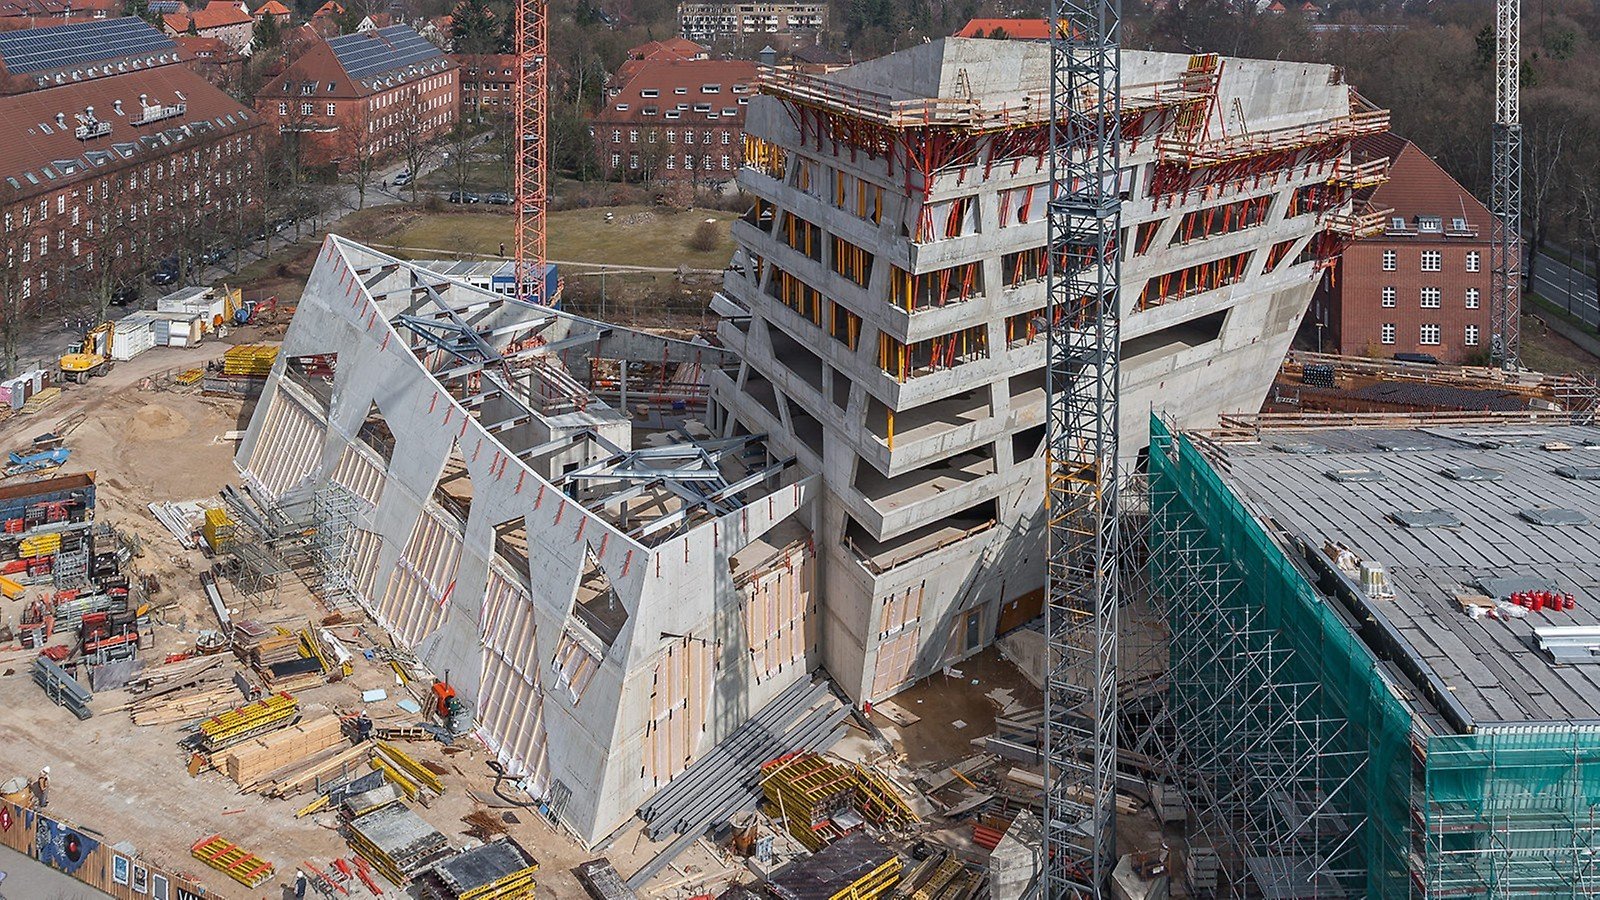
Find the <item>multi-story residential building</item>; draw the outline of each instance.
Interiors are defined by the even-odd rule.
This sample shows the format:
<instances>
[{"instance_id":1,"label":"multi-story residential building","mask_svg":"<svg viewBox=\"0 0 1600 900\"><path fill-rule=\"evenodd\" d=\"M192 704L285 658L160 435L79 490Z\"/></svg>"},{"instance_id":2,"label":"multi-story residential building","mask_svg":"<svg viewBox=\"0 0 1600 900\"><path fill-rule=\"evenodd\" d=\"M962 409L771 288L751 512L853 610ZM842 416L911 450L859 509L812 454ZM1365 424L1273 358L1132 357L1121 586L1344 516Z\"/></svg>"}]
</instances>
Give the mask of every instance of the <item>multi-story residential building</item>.
<instances>
[{"instance_id":1,"label":"multi-story residential building","mask_svg":"<svg viewBox=\"0 0 1600 900\"><path fill-rule=\"evenodd\" d=\"M1384 232L1355 242L1346 249L1312 308L1309 325L1323 324L1332 348L1343 354L1391 357L1397 353L1426 354L1446 363L1487 362L1491 337L1490 301L1492 281L1490 254L1491 212L1412 142L1387 133L1361 142L1356 149L1361 158L1389 160L1392 176L1388 182L1362 192L1372 209L1386 210Z\"/></svg>"},{"instance_id":2,"label":"multi-story residential building","mask_svg":"<svg viewBox=\"0 0 1600 900\"><path fill-rule=\"evenodd\" d=\"M254 19L244 4L235 0L211 0L202 6L192 7L187 11L163 15L162 19L165 29L173 36L186 34L217 38L228 44L237 52L248 55L252 44Z\"/></svg>"},{"instance_id":3,"label":"multi-story residential building","mask_svg":"<svg viewBox=\"0 0 1600 900\"><path fill-rule=\"evenodd\" d=\"M3 294L26 303L77 299L107 290L135 275L146 263L243 234L262 198L261 119L182 64L174 41L135 17L0 33L0 60L14 88L31 82L33 88L0 97L0 185Z\"/></svg>"},{"instance_id":4,"label":"multi-story residential building","mask_svg":"<svg viewBox=\"0 0 1600 900\"><path fill-rule=\"evenodd\" d=\"M827 2L684 2L679 5L680 32L686 39L703 42L728 40L780 44L786 46L815 43L827 26L828 6Z\"/></svg>"},{"instance_id":5,"label":"multi-story residential building","mask_svg":"<svg viewBox=\"0 0 1600 900\"><path fill-rule=\"evenodd\" d=\"M0 0L0 31L105 19L120 15L123 7L121 0Z\"/></svg>"},{"instance_id":6,"label":"multi-story residential building","mask_svg":"<svg viewBox=\"0 0 1600 900\"><path fill-rule=\"evenodd\" d=\"M462 118L493 121L513 113L513 89L519 70L514 54L450 54L458 65Z\"/></svg>"},{"instance_id":7,"label":"multi-story residential building","mask_svg":"<svg viewBox=\"0 0 1600 900\"><path fill-rule=\"evenodd\" d=\"M505 296L332 236L323 246L237 460L256 497L313 496L344 525L329 530L329 606L358 605L472 703L479 735L508 771L586 843L601 841L660 791L717 777L718 744L738 732L740 754L791 752L786 722L808 717L811 675L821 666L856 704L880 701L1037 615L1043 577L1045 281L1049 47L1034 42L945 39L818 77L778 70L749 105L749 146L738 180L755 205L733 228L737 249L718 297L720 346L676 342L507 300ZM1184 424L1213 425L1220 412L1258 409L1350 212L1349 140L1387 128L1387 114L1364 105L1332 66L1124 52L1126 157L1123 310L1126 452L1133 462L1152 407ZM343 387L329 394L320 375L334 368Z\"/></svg>"},{"instance_id":8,"label":"multi-story residential building","mask_svg":"<svg viewBox=\"0 0 1600 900\"><path fill-rule=\"evenodd\" d=\"M591 129L602 169L611 177L653 181L677 181L712 186L732 181L742 160L742 131L746 107L756 90L757 64L743 60L710 60L701 46L682 40L635 47L608 86L604 108L592 119Z\"/></svg>"},{"instance_id":9,"label":"multi-story residential building","mask_svg":"<svg viewBox=\"0 0 1600 900\"><path fill-rule=\"evenodd\" d=\"M338 165L344 169L360 160L393 158L415 142L426 143L448 132L457 120L459 101L458 66L408 25L397 25L378 30L339 36L313 45L257 94L257 110L276 126L289 151L299 153L302 165Z\"/></svg>"},{"instance_id":10,"label":"multi-story residential building","mask_svg":"<svg viewBox=\"0 0 1600 900\"><path fill-rule=\"evenodd\" d=\"M254 18L259 22L267 17L273 18L279 26L286 26L290 24L291 16L291 10L279 0L267 0L255 9Z\"/></svg>"}]
</instances>

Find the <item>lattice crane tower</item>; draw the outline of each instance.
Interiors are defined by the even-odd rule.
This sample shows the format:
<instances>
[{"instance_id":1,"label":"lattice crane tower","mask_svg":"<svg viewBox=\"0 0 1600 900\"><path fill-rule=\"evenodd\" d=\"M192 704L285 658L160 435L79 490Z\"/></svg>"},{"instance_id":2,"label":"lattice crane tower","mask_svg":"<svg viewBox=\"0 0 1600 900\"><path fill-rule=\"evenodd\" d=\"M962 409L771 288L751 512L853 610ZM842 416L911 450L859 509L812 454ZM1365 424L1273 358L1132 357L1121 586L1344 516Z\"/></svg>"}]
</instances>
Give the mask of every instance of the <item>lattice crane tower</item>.
<instances>
[{"instance_id":1,"label":"lattice crane tower","mask_svg":"<svg viewBox=\"0 0 1600 900\"><path fill-rule=\"evenodd\" d=\"M545 297L547 180L547 138L546 111L548 80L548 8L546 0L517 0L514 16L514 51L517 59L518 77L514 86L514 123L516 143L513 162L513 193L516 206L514 231L516 296L518 300L549 303L551 298Z\"/></svg>"},{"instance_id":2,"label":"lattice crane tower","mask_svg":"<svg viewBox=\"0 0 1600 900\"><path fill-rule=\"evenodd\" d=\"M1496 0L1496 110L1493 134L1492 208L1493 216L1491 251L1492 273L1491 316L1491 351L1494 362L1506 368L1515 368L1519 363L1520 335L1522 164L1522 141L1519 104L1520 32L1520 0Z\"/></svg>"},{"instance_id":3,"label":"lattice crane tower","mask_svg":"<svg viewBox=\"0 0 1600 900\"><path fill-rule=\"evenodd\" d=\"M1121 123L1120 44L1121 0L1051 0L1051 96L1047 378L1048 480L1046 507L1048 522L1046 627L1049 649L1046 678L1045 897L1100 897L1116 861L1114 796L1116 753L1118 554L1118 388L1120 347L1119 264Z\"/></svg>"}]
</instances>

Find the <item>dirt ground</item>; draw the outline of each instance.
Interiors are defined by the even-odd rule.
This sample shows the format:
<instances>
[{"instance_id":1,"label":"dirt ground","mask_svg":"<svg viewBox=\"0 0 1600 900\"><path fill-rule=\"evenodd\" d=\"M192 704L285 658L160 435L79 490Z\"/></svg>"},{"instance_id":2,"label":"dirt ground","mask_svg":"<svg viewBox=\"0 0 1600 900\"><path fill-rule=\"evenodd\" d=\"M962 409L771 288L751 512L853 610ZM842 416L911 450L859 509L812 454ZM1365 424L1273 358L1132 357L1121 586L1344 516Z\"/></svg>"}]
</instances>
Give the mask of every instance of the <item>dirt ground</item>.
<instances>
[{"instance_id":1,"label":"dirt ground","mask_svg":"<svg viewBox=\"0 0 1600 900\"><path fill-rule=\"evenodd\" d=\"M52 766L51 812L116 841L131 841L142 855L195 876L213 897L281 899L283 883L304 860L325 869L332 859L351 854L330 816L293 817L308 796L274 801L239 793L234 783L215 771L190 778L178 743L184 732L179 724L137 728L119 707L131 698L126 691L101 692L93 700L94 717L82 722L49 702L28 675L33 652L13 644L0 647L0 727L4 727L0 780ZM148 666L191 647L199 631L217 625L197 579L210 563L197 551L184 550L147 510L148 502L210 498L235 477L233 442L221 439L225 432L245 427L249 410L244 402L152 388L156 376L193 368L220 356L227 344L212 342L197 348L151 350L85 386L68 386L62 398L39 413L0 422L0 448L21 445L34 435L79 421L66 439L74 454L62 472L97 472L97 518L141 537L144 551L131 568L158 577L153 647L140 654ZM510 832L541 861L540 896L578 897L584 894L569 870L595 856L547 824L536 810L515 808L496 798L489 753L468 740L449 750L436 743L407 745L416 758L445 767L446 793L417 812L461 847L469 838L461 818L478 809L511 814ZM391 697L366 709L379 723L414 721L394 704L405 696L388 666L358 657L352 678L298 693L305 709L359 710L362 690L383 687ZM250 891L190 858L190 846L216 832L274 862L279 873L274 882ZM727 868L704 846L696 846L657 878L659 886L685 881L683 888L658 891L647 896L681 897L707 875ZM322 612L304 587L290 586L271 607L241 609L244 617L295 624ZM629 875L660 849L623 832L607 851L620 871ZM0 620L15 626L26 600L46 589L41 586L19 601L0 601ZM248 342L253 333L233 335Z\"/></svg>"},{"instance_id":2,"label":"dirt ground","mask_svg":"<svg viewBox=\"0 0 1600 900\"><path fill-rule=\"evenodd\" d=\"M996 716L1041 708L1043 695L993 646L949 668L948 674L935 674L893 697L895 703L922 719L913 725L901 728L876 711L872 720L905 758L907 766L937 768L950 765L977 752L971 741L994 733Z\"/></svg>"}]
</instances>

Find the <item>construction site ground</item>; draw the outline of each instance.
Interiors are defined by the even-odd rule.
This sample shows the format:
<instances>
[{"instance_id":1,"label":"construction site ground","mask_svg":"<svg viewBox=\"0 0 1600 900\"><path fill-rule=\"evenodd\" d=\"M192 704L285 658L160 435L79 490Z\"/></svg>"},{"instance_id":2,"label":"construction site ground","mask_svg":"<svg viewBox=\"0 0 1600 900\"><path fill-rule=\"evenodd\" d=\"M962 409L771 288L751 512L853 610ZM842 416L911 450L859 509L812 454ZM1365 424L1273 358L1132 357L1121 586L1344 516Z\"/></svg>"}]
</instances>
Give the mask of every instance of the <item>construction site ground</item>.
<instances>
[{"instance_id":1,"label":"construction site ground","mask_svg":"<svg viewBox=\"0 0 1600 900\"><path fill-rule=\"evenodd\" d=\"M352 856L329 815L293 816L311 796L272 800L245 793L219 771L188 775L180 724L137 727L120 707L132 697L123 690L95 694L92 718L82 721L50 702L29 676L33 652L11 644L0 647L0 725L4 726L6 751L0 755L0 779L34 776L46 764L52 771L49 812L115 842L129 841L146 857L195 876L213 897L276 899L302 860L324 867L333 858ZM157 387L166 377L220 357L230 344L212 340L196 348L151 350L83 386L69 385L58 400L39 412L0 421L0 449L23 445L36 434L65 427L72 455L63 472L97 472L97 518L139 537L143 553L131 563L135 573L156 575L161 588L152 595L154 646L140 651L147 667L193 647L199 631L218 626L197 578L210 564L198 550L184 550L146 508L153 501L210 498L237 476L232 460L236 444L225 435L247 424L250 403ZM446 791L418 813L459 847L468 840L463 817L480 810L505 820L506 829L540 860L541 896L579 897L583 893L570 868L595 856L549 826L536 810L515 807L495 795L490 753L470 738L448 748L435 742L402 745L419 760L442 767ZM416 720L395 705L408 696L387 664L357 657L352 677L298 693L306 712L365 709L378 724L407 724ZM194 842L216 832L271 861L278 868L273 882L248 890L189 856ZM307 590L296 584L282 591L276 603L263 608L240 607L239 617L295 624L324 613ZM659 878L665 883L724 868L702 847L693 847ZM607 854L626 875L648 860L652 851L618 842ZM26 599L44 588L35 588L23 600L0 601L0 619L15 627ZM389 700L363 705L361 692L384 687ZM260 334L241 328L229 340L251 341ZM357 649L383 640L369 622L361 630L374 639ZM224 666L243 668L230 654ZM238 601L224 585L231 607Z\"/></svg>"}]
</instances>

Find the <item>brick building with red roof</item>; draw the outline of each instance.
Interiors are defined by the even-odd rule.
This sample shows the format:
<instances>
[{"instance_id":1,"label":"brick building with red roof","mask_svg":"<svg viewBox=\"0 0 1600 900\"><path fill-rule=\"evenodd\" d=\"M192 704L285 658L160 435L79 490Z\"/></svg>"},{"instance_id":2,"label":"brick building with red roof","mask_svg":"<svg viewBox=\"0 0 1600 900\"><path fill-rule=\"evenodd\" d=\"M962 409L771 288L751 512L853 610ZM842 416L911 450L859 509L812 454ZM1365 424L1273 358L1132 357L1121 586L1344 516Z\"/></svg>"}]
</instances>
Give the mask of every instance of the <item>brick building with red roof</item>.
<instances>
[{"instance_id":1,"label":"brick building with red roof","mask_svg":"<svg viewBox=\"0 0 1600 900\"><path fill-rule=\"evenodd\" d=\"M210 83L227 91L240 83L248 59L225 41L219 38L188 35L179 35L173 38L178 47L181 60Z\"/></svg>"},{"instance_id":2,"label":"brick building with red roof","mask_svg":"<svg viewBox=\"0 0 1600 900\"><path fill-rule=\"evenodd\" d=\"M292 143L304 166L334 164L347 169L357 161L397 157L413 139L425 143L448 133L457 120L460 105L459 66L409 26L397 25L375 31L351 33L313 44L256 95L257 109L274 124L286 143Z\"/></svg>"},{"instance_id":3,"label":"brick building with red roof","mask_svg":"<svg viewBox=\"0 0 1600 900\"><path fill-rule=\"evenodd\" d=\"M514 54L449 54L457 62L460 85L461 114L464 119L470 117L475 121L495 121L514 114L513 91L519 67Z\"/></svg>"},{"instance_id":4,"label":"brick building with red roof","mask_svg":"<svg viewBox=\"0 0 1600 900\"><path fill-rule=\"evenodd\" d=\"M119 18L0 34L0 69L5 72L7 92L0 102L0 208L0 292L36 311L50 301L61 305L104 292L131 279L149 263L181 250L190 252L259 223L262 119L182 64L174 41L137 18Z\"/></svg>"},{"instance_id":5,"label":"brick building with red roof","mask_svg":"<svg viewBox=\"0 0 1600 900\"><path fill-rule=\"evenodd\" d=\"M1308 312L1307 324L1323 323L1334 351L1346 354L1391 357L1398 353L1424 353L1451 364L1487 360L1491 337L1490 302L1492 276L1490 258L1491 212L1412 142L1389 133L1357 142L1357 162L1386 157L1390 162L1389 180L1360 196L1372 210L1389 210L1385 233L1355 242L1343 252Z\"/></svg>"},{"instance_id":6,"label":"brick building with red roof","mask_svg":"<svg viewBox=\"0 0 1600 900\"><path fill-rule=\"evenodd\" d=\"M757 88L757 65L745 60L710 60L701 46L677 39L635 47L608 85L604 108L592 118L591 129L602 169L610 176L641 180L673 180L714 186L732 180L741 164L743 125L747 102Z\"/></svg>"},{"instance_id":7,"label":"brick building with red roof","mask_svg":"<svg viewBox=\"0 0 1600 900\"><path fill-rule=\"evenodd\" d=\"M188 34L220 39L242 54L250 47L253 37L254 20L244 5L236 0L211 0L202 6L190 8L188 12L162 15L164 28L173 36Z\"/></svg>"}]
</instances>

